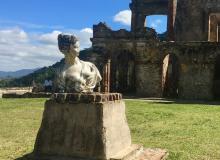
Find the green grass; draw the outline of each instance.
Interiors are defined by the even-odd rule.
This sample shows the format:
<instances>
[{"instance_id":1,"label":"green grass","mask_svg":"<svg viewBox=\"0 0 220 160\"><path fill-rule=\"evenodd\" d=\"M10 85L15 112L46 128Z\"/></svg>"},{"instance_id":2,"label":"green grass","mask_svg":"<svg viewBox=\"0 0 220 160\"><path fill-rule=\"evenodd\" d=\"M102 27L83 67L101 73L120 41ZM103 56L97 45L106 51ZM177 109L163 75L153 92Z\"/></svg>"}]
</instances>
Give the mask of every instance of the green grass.
<instances>
[{"instance_id":1,"label":"green grass","mask_svg":"<svg viewBox=\"0 0 220 160\"><path fill-rule=\"evenodd\" d=\"M0 160L4 160L15 159L25 154L30 153L33 149L35 139L41 120L45 99L0 99Z\"/></svg>"},{"instance_id":2,"label":"green grass","mask_svg":"<svg viewBox=\"0 0 220 160\"><path fill-rule=\"evenodd\" d=\"M189 104L165 104L129 101L127 101L127 114L128 120L132 134L133 140L136 143L142 143L145 147L162 148L166 148L169 152L169 160L215 160L220 159L220 106L203 105Z\"/></svg>"},{"instance_id":3,"label":"green grass","mask_svg":"<svg viewBox=\"0 0 220 160\"><path fill-rule=\"evenodd\" d=\"M126 101L128 122L132 133L132 138L134 143L143 144L148 148L166 148L169 152L169 160L220 160L220 106L215 105L195 104L174 104L158 103L139 101L132 101ZM31 152L32 152L36 135L41 122L43 107L45 99L0 99L0 160L8 160L15 159Z\"/></svg>"}]
</instances>

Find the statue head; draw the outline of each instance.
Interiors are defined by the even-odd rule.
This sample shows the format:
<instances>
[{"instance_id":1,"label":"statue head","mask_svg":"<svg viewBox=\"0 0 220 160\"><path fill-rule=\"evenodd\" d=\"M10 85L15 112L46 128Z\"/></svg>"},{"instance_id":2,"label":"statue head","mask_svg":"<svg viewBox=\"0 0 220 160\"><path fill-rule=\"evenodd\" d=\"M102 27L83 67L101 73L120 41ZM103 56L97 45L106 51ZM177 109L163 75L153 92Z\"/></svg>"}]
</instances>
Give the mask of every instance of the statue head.
<instances>
[{"instance_id":1,"label":"statue head","mask_svg":"<svg viewBox=\"0 0 220 160\"><path fill-rule=\"evenodd\" d=\"M69 54L70 55L71 53L71 56L76 57L79 55L80 48L79 41L74 35L69 35L59 34L58 37L58 45L59 49L65 56Z\"/></svg>"}]
</instances>

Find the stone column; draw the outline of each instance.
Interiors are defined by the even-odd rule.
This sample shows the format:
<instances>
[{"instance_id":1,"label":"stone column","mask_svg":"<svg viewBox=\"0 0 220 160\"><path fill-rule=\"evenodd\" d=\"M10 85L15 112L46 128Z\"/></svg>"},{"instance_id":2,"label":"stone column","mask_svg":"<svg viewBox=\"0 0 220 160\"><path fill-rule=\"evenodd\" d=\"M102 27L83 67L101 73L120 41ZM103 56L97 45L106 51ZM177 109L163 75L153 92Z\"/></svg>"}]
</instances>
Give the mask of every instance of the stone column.
<instances>
[{"instance_id":1,"label":"stone column","mask_svg":"<svg viewBox=\"0 0 220 160\"><path fill-rule=\"evenodd\" d=\"M168 6L168 24L167 22L168 37L169 41L173 41L175 40L174 33L174 29L175 21L176 13L177 1L175 0L170 0Z\"/></svg>"},{"instance_id":2,"label":"stone column","mask_svg":"<svg viewBox=\"0 0 220 160\"><path fill-rule=\"evenodd\" d=\"M134 31L137 32L143 31L146 25L145 26L146 23L145 18L146 20L146 16L141 13L137 13L139 14L136 14L136 19L135 24Z\"/></svg>"},{"instance_id":3,"label":"stone column","mask_svg":"<svg viewBox=\"0 0 220 160\"><path fill-rule=\"evenodd\" d=\"M133 10L132 12L131 23L131 31L135 32L136 28L136 14Z\"/></svg>"},{"instance_id":4,"label":"stone column","mask_svg":"<svg viewBox=\"0 0 220 160\"><path fill-rule=\"evenodd\" d=\"M146 25L145 18L146 20L146 15L145 15L142 13L138 11L136 11L136 8L131 8L132 10L131 26L131 30L133 33L137 33L138 31L142 31Z\"/></svg>"},{"instance_id":5,"label":"stone column","mask_svg":"<svg viewBox=\"0 0 220 160\"><path fill-rule=\"evenodd\" d=\"M103 92L108 93L110 92L110 82L111 68L111 61L112 60L108 59L106 64L105 65L103 69Z\"/></svg>"}]
</instances>

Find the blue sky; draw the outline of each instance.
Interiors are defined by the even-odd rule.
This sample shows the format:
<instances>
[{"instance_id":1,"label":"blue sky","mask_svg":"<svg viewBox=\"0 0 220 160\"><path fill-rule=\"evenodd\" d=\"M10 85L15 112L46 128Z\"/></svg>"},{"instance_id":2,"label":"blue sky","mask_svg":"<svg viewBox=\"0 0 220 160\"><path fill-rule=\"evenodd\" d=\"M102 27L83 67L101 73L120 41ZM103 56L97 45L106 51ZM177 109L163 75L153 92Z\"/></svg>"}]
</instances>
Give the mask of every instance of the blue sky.
<instances>
[{"instance_id":1,"label":"blue sky","mask_svg":"<svg viewBox=\"0 0 220 160\"><path fill-rule=\"evenodd\" d=\"M0 7L0 70L7 71L12 71L25 68L33 68L51 65L62 58L62 54L60 54L57 48L56 35L63 32L77 35L81 41L81 49L86 48L91 46L89 39L92 35L92 25L101 22L99 21L105 22L112 28L116 30L122 28L130 30L130 16L129 7L130 0L79 0L81 1L73 0L2 0ZM164 32L166 29L166 16L152 16L147 18L148 27L153 27L159 32Z\"/></svg>"}]
</instances>

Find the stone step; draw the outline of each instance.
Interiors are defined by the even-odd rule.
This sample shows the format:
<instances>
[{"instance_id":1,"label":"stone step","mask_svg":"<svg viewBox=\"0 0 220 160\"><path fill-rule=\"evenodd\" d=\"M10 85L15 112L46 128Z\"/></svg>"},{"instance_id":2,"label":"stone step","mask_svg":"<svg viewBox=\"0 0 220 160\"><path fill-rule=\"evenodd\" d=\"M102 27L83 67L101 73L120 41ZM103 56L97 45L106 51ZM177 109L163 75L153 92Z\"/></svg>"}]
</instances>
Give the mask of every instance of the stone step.
<instances>
[{"instance_id":1,"label":"stone step","mask_svg":"<svg viewBox=\"0 0 220 160\"><path fill-rule=\"evenodd\" d=\"M144 151L143 146L134 144L135 145L132 145L129 147L121 151L116 155L109 160L132 160L141 155L143 152Z\"/></svg>"},{"instance_id":2,"label":"stone step","mask_svg":"<svg viewBox=\"0 0 220 160\"><path fill-rule=\"evenodd\" d=\"M167 150L161 149L152 149L148 148L150 149L144 149L144 150L141 155L136 158L135 160L163 160L167 159L169 154L168 154Z\"/></svg>"}]
</instances>

